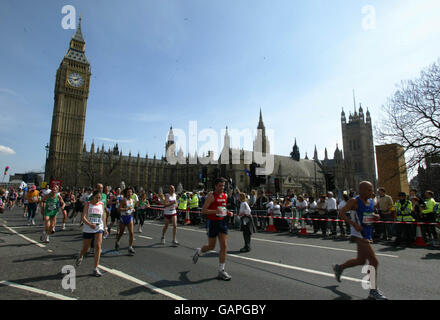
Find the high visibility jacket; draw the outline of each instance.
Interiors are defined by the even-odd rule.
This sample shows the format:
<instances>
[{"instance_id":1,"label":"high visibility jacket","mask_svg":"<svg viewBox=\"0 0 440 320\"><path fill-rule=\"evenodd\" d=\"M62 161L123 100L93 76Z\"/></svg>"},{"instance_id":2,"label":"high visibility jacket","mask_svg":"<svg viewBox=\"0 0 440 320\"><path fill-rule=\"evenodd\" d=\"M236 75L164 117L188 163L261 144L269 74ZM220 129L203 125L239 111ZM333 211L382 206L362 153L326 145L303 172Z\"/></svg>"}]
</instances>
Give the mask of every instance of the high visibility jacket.
<instances>
[{"instance_id":1,"label":"high visibility jacket","mask_svg":"<svg viewBox=\"0 0 440 320\"><path fill-rule=\"evenodd\" d=\"M436 222L439 222L440 224L440 201L438 204L437 202L435 206L434 207L434 212L436 216Z\"/></svg>"},{"instance_id":2,"label":"high visibility jacket","mask_svg":"<svg viewBox=\"0 0 440 320\"><path fill-rule=\"evenodd\" d=\"M415 220L411 214L412 210L412 204L410 201L406 200L406 202L402 205L400 201L397 201L394 206L396 214L397 220L397 221L404 222L411 222L415 221Z\"/></svg>"},{"instance_id":3,"label":"high visibility jacket","mask_svg":"<svg viewBox=\"0 0 440 320\"><path fill-rule=\"evenodd\" d=\"M181 198L180 196L178 203L179 201L178 208L180 210L186 210L187 208L187 198L186 196L182 196Z\"/></svg>"},{"instance_id":4,"label":"high visibility jacket","mask_svg":"<svg viewBox=\"0 0 440 320\"><path fill-rule=\"evenodd\" d=\"M426 201L426 209L422 211L422 214L427 214L432 213L436 204L435 200L432 198L430 198L430 199Z\"/></svg>"},{"instance_id":5,"label":"high visibility jacket","mask_svg":"<svg viewBox=\"0 0 440 320\"><path fill-rule=\"evenodd\" d=\"M198 208L199 204L199 200L196 194L194 194L190 201L190 209L193 209Z\"/></svg>"}]
</instances>

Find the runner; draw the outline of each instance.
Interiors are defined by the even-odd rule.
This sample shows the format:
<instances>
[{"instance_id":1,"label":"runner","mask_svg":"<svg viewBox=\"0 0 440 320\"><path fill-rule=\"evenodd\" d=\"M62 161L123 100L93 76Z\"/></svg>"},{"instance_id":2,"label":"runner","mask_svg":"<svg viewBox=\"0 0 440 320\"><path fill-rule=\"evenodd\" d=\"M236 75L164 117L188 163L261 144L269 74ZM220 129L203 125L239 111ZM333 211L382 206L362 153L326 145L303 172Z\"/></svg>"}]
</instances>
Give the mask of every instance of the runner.
<instances>
[{"instance_id":1,"label":"runner","mask_svg":"<svg viewBox=\"0 0 440 320\"><path fill-rule=\"evenodd\" d=\"M139 223L139 227L138 232L141 233L142 233L142 228L144 224L144 222L146 218L147 209L151 207L147 198L147 194L144 192L142 192L140 198L138 206L139 210L138 211Z\"/></svg>"},{"instance_id":2,"label":"runner","mask_svg":"<svg viewBox=\"0 0 440 320\"><path fill-rule=\"evenodd\" d=\"M45 202L43 199L49 194L51 193L51 190L49 188L49 184L46 184L45 189L41 190L40 195L41 199L40 204L40 211L43 218L44 221Z\"/></svg>"},{"instance_id":3,"label":"runner","mask_svg":"<svg viewBox=\"0 0 440 320\"><path fill-rule=\"evenodd\" d=\"M177 227L177 213L176 208L177 204L175 190L174 186L170 185L169 189L169 193L165 194L165 198L162 202L163 205L164 203L165 209L163 213L164 215L164 220L165 224L163 228L162 233L161 243L165 245L165 234L168 228L169 222L172 221L173 225L173 237L172 244L177 245L179 244L176 239Z\"/></svg>"},{"instance_id":4,"label":"runner","mask_svg":"<svg viewBox=\"0 0 440 320\"><path fill-rule=\"evenodd\" d=\"M35 225L35 218L38 204L40 196L39 191L37 190L35 185L33 185L27 193L26 196L27 205L28 213L27 218L28 216L28 225L33 224L31 225Z\"/></svg>"},{"instance_id":5,"label":"runner","mask_svg":"<svg viewBox=\"0 0 440 320\"><path fill-rule=\"evenodd\" d=\"M58 190L58 186L54 184L53 190L41 200L46 202L44 213L44 220L45 228L41 237L40 240L49 243L49 234L54 233L54 229L56 224L56 217L58 213L58 203L60 203L63 211L65 205L63 200Z\"/></svg>"},{"instance_id":6,"label":"runner","mask_svg":"<svg viewBox=\"0 0 440 320\"><path fill-rule=\"evenodd\" d=\"M369 293L368 299L377 300L388 300L377 288L377 280L378 262L373 249L371 246L373 229L372 222L378 219L380 215L374 214L374 204L371 198L373 193L373 186L370 182L364 181L359 184L359 196L353 199L350 199L345 207L340 210L339 214L341 218L351 225L351 236L353 241L357 243L357 247L358 255L356 259L352 259L347 261L341 265L335 264L333 268L337 282L341 282L341 277L342 273L345 269L365 264L367 259L369 263L374 269L375 281L371 281L372 287ZM349 219L346 214L346 213L351 210L355 212Z\"/></svg>"},{"instance_id":7,"label":"runner","mask_svg":"<svg viewBox=\"0 0 440 320\"><path fill-rule=\"evenodd\" d=\"M128 227L129 233L129 245L128 252L129 250L129 255L133 255L135 252L133 248L134 232L133 215L132 215L135 210L134 207L134 201L132 198L133 191L130 187L125 189L123 193L124 199L120 202L119 209L121 213L121 218L119 224L119 233L118 233L115 245L115 250L119 250L120 244L119 245L120 240L124 233L126 225Z\"/></svg>"},{"instance_id":8,"label":"runner","mask_svg":"<svg viewBox=\"0 0 440 320\"><path fill-rule=\"evenodd\" d=\"M104 205L104 212L105 216L103 220L106 221L107 221L108 214L107 211L107 193L105 192L104 191L104 188L102 184L100 183L98 183L95 190L99 191L101 194L101 201ZM95 248L94 242L94 238L92 238L91 243L89 254L94 254L94 246ZM93 194L88 198L88 201L86 202L90 202L92 198ZM103 237L103 239L106 239L107 238L107 234L106 233ZM108 191L109 190L105 190L106 191Z\"/></svg>"},{"instance_id":9,"label":"runner","mask_svg":"<svg viewBox=\"0 0 440 320\"><path fill-rule=\"evenodd\" d=\"M231 280L231 276L225 271L225 265L227 245L227 236L228 232L227 221L223 218L227 215L232 217L232 213L226 209L227 200L227 196L224 192L224 190L226 179L222 178L218 178L214 181L215 191L208 194L201 213L207 215L208 225L208 244L201 248L197 248L192 261L197 264L198 259L201 254L214 249L216 245L216 238L218 237L220 245L219 262L219 269L218 278L226 281Z\"/></svg>"},{"instance_id":10,"label":"runner","mask_svg":"<svg viewBox=\"0 0 440 320\"><path fill-rule=\"evenodd\" d=\"M65 230L65 221L67 217L70 219L74 218L75 210L75 205L76 201L72 191L67 189L66 193L63 198L65 205L65 207L63 211L64 216L62 230Z\"/></svg>"},{"instance_id":11,"label":"runner","mask_svg":"<svg viewBox=\"0 0 440 320\"><path fill-rule=\"evenodd\" d=\"M10 189L9 195L9 199L8 204L9 210L12 210L15 205L16 200L18 196L14 188L12 186Z\"/></svg>"},{"instance_id":12,"label":"runner","mask_svg":"<svg viewBox=\"0 0 440 320\"><path fill-rule=\"evenodd\" d=\"M83 247L76 261L76 266L79 267L82 261L84 256L88 251L90 247L92 239L95 239L94 270L93 274L97 277L103 276L98 267L101 253L102 237L103 234L107 234L107 230L105 230L106 223L105 206L101 201L101 193L99 190L95 190L92 195L92 198L90 202L86 203L82 215L82 220L84 224L83 229Z\"/></svg>"},{"instance_id":13,"label":"runner","mask_svg":"<svg viewBox=\"0 0 440 320\"><path fill-rule=\"evenodd\" d=\"M110 201L111 207L111 222L108 228L108 234L110 235L112 227L113 227L115 221L117 221L117 229L118 227L117 233L119 233L119 224L121 216L121 214L118 207L123 198L121 194L121 190L118 186L115 191L115 194L111 197Z\"/></svg>"}]
</instances>

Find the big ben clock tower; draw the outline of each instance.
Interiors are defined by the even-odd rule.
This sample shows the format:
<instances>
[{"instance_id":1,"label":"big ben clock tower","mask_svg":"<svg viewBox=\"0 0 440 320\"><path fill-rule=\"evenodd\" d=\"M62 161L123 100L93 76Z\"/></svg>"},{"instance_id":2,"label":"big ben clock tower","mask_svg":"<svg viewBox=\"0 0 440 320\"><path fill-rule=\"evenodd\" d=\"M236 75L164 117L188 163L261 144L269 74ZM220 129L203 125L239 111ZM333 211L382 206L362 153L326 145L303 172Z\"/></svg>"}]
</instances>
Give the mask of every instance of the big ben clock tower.
<instances>
[{"instance_id":1,"label":"big ben clock tower","mask_svg":"<svg viewBox=\"0 0 440 320\"><path fill-rule=\"evenodd\" d=\"M45 181L49 182L53 179L57 180L61 180L64 186L77 186L80 172L80 162L84 136L87 102L89 91L91 74L90 65L85 55L85 43L81 29L81 18L79 18L79 23L75 33L70 42L70 46L57 71L54 95L54 105L48 158L46 161Z\"/></svg>"}]
</instances>

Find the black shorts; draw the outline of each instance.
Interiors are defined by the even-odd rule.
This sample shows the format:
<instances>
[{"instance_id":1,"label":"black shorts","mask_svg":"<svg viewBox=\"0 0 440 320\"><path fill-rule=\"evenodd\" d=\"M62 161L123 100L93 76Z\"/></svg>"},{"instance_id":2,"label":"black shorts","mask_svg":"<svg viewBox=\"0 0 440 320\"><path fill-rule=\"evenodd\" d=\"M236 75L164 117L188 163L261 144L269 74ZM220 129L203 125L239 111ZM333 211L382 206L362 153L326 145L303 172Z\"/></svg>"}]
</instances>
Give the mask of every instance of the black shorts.
<instances>
[{"instance_id":1,"label":"black shorts","mask_svg":"<svg viewBox=\"0 0 440 320\"><path fill-rule=\"evenodd\" d=\"M208 237L211 238L216 238L220 232L226 235L228 234L228 229L227 222L224 218L223 220L213 221L215 220L209 220L207 221L208 225Z\"/></svg>"},{"instance_id":2,"label":"black shorts","mask_svg":"<svg viewBox=\"0 0 440 320\"><path fill-rule=\"evenodd\" d=\"M119 211L117 209L113 209L115 210L112 210L110 215L111 217L111 222L113 223L116 221L114 220L119 220L121 219L121 215Z\"/></svg>"},{"instance_id":3,"label":"black shorts","mask_svg":"<svg viewBox=\"0 0 440 320\"><path fill-rule=\"evenodd\" d=\"M105 232L101 230L102 231L99 231L95 233L89 233L83 232L83 239L94 239L96 234L102 234Z\"/></svg>"}]
</instances>

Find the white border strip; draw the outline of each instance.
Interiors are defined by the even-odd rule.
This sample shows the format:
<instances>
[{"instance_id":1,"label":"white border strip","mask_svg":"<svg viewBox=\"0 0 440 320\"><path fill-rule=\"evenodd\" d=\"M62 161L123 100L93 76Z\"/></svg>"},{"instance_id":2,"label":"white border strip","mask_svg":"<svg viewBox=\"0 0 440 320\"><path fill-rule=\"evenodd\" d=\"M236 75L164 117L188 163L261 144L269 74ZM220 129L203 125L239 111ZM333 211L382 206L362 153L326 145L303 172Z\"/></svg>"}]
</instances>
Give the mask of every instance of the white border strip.
<instances>
[{"instance_id":1,"label":"white border strip","mask_svg":"<svg viewBox=\"0 0 440 320\"><path fill-rule=\"evenodd\" d=\"M2 226L11 232L32 243L40 247L41 248L45 248L46 246L21 234L9 227L4 224L2 224Z\"/></svg>"},{"instance_id":2,"label":"white border strip","mask_svg":"<svg viewBox=\"0 0 440 320\"><path fill-rule=\"evenodd\" d=\"M10 282L8 281L2 280L1 282L0 280L0 284L20 289L39 294L46 295L44 296L55 298L61 300L78 300L75 298L73 298L43 290L32 287L27 286Z\"/></svg>"},{"instance_id":3,"label":"white border strip","mask_svg":"<svg viewBox=\"0 0 440 320\"><path fill-rule=\"evenodd\" d=\"M166 296L175 300L188 300L184 298L164 290L156 287L148 283L133 277L122 272L117 270L108 268L101 265L98 267L107 272L122 278L129 281L133 282L139 285L144 286L152 290L153 291Z\"/></svg>"}]
</instances>

